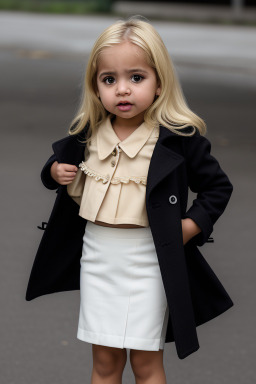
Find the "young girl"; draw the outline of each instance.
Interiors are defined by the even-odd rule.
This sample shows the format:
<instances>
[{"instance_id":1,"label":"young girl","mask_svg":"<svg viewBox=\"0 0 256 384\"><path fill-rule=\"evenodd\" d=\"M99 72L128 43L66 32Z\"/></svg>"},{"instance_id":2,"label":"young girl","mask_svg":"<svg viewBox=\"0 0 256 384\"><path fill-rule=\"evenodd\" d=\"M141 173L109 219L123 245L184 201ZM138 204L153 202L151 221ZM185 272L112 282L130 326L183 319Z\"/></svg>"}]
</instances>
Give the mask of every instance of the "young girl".
<instances>
[{"instance_id":1,"label":"young girl","mask_svg":"<svg viewBox=\"0 0 256 384\"><path fill-rule=\"evenodd\" d=\"M233 302L197 247L212 240L213 225L225 209L232 192L232 185L216 159L210 153L211 145L203 135L206 130L204 121L190 110L186 104L167 49L156 30L147 22L132 18L127 21L118 21L104 31L96 41L88 62L83 96L80 108L71 125L68 136L52 144L54 153L45 164L41 174L44 185L50 189L57 189L57 198L34 262L25 299L31 300L38 296L55 292L80 289L80 311L77 338L92 343L93 359L92 383L120 383L127 358L126 348L130 348L130 361L137 382L166 383L163 365L164 343L174 341L179 359L183 359L200 348L195 327L212 319L232 307ZM188 188L197 194L191 206L187 210Z\"/></svg>"}]
</instances>

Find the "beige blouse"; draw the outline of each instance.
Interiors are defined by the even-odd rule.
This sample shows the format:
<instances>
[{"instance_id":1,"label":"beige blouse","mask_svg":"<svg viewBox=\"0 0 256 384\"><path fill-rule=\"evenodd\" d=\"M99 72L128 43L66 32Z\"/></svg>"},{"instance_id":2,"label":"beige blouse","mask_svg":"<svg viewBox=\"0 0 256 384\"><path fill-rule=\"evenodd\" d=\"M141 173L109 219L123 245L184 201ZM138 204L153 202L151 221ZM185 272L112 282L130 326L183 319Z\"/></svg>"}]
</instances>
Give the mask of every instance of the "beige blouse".
<instances>
[{"instance_id":1,"label":"beige blouse","mask_svg":"<svg viewBox=\"0 0 256 384\"><path fill-rule=\"evenodd\" d=\"M93 222L96 220L112 224L133 224L148 227L149 225L146 209L146 192L147 176L151 157L156 143L159 136L159 126L154 127L150 127L144 122L123 141L119 139L114 130L109 116L98 128L92 137L91 145L85 148L85 160L81 162L75 178L72 183L67 185L67 192L80 206L79 215L84 218Z\"/></svg>"}]
</instances>

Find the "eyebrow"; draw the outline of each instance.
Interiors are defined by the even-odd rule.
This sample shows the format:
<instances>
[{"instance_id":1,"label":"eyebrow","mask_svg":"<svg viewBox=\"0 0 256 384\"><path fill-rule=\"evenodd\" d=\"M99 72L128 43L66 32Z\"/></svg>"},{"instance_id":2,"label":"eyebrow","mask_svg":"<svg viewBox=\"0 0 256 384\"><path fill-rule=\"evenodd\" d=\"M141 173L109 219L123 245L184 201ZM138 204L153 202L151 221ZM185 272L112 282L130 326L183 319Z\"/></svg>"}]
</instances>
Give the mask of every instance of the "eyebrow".
<instances>
[{"instance_id":1,"label":"eyebrow","mask_svg":"<svg viewBox=\"0 0 256 384\"><path fill-rule=\"evenodd\" d=\"M134 68L136 69L125 70L126 73L131 73L136 72L145 73L146 75L147 71L144 70L139 68ZM109 75L114 75L117 73L113 71L108 71L106 72L102 72L99 76L100 79L102 76Z\"/></svg>"}]
</instances>

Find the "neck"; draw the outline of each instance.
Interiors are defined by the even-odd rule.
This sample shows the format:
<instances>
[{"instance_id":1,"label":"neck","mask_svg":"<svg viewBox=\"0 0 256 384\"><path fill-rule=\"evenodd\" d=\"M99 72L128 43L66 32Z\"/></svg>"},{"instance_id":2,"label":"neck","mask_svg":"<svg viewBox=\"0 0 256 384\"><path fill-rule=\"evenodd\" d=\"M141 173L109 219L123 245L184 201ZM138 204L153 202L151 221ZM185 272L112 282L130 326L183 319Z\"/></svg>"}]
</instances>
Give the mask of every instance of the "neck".
<instances>
[{"instance_id":1,"label":"neck","mask_svg":"<svg viewBox=\"0 0 256 384\"><path fill-rule=\"evenodd\" d=\"M116 128L128 131L133 130L139 127L144 121L144 115L142 116L137 116L133 118L129 119L120 118L119 116L115 116L113 120L112 119L112 124L113 128Z\"/></svg>"}]
</instances>

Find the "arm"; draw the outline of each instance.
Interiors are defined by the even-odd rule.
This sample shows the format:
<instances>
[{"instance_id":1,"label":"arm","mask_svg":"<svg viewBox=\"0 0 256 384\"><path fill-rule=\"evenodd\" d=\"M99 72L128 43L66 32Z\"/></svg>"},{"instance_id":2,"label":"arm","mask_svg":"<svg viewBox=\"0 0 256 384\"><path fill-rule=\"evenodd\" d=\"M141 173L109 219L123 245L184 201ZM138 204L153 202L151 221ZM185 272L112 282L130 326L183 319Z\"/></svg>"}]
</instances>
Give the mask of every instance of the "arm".
<instances>
[{"instance_id":1,"label":"arm","mask_svg":"<svg viewBox=\"0 0 256 384\"><path fill-rule=\"evenodd\" d=\"M221 168L218 162L211 154L211 143L205 138L198 133L193 136L187 138L186 145L186 157L188 177L189 186L192 192L197 193L197 197L193 201L192 205L186 213L184 219L189 218L194 221L196 225L192 231L198 232L193 239L197 245L201 246L205 243L212 232L214 224L224 211L227 205L233 190L233 187L227 176ZM196 230L200 228L200 233Z\"/></svg>"}]
</instances>

